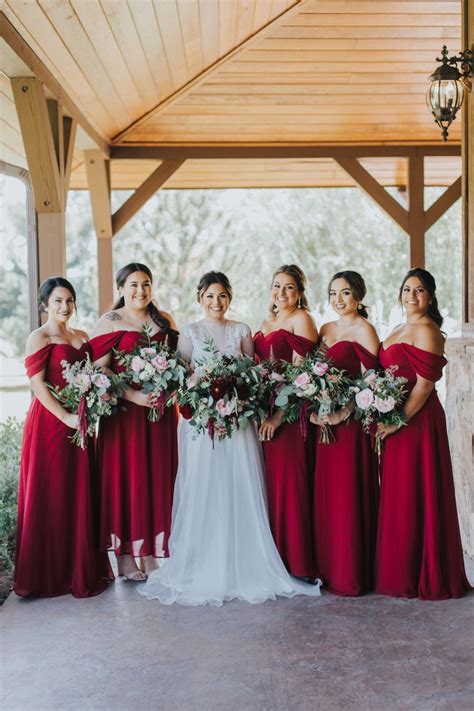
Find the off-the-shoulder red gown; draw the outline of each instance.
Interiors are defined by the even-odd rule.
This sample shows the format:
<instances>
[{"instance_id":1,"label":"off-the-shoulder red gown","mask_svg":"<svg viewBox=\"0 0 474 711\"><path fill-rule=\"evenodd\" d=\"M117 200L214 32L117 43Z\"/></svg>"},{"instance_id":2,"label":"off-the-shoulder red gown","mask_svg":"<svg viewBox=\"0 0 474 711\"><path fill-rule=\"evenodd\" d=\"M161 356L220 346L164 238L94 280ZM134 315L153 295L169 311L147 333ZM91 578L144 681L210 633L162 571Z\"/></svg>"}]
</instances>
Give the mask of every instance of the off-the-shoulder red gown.
<instances>
[{"instance_id":1,"label":"off-the-shoulder red gown","mask_svg":"<svg viewBox=\"0 0 474 711\"><path fill-rule=\"evenodd\" d=\"M97 531L98 521L95 515L95 493L93 443L84 450L74 445L69 438L74 432L44 407L34 396L25 423L21 456L19 484L16 555L13 590L20 596L52 597L70 593L76 597L88 597L98 594L104 590L112 576L106 554L98 551ZM45 380L50 384L65 387L66 383L63 378L61 362L65 360L71 363L84 359L90 347L85 343L79 350L68 344L50 344L25 359L25 364L29 378L45 369Z\"/></svg>"},{"instance_id":2,"label":"off-the-shoulder red gown","mask_svg":"<svg viewBox=\"0 0 474 711\"><path fill-rule=\"evenodd\" d=\"M318 431L314 488L314 532L316 565L325 589L336 594L348 596L360 595L372 589L379 491L377 457L360 423L352 418L331 429L336 439L328 444L320 443ZM343 369L356 378L361 372L361 364L367 369L378 368L378 359L357 342L339 341L327 349L327 356L336 367Z\"/></svg>"},{"instance_id":3,"label":"off-the-shoulder red gown","mask_svg":"<svg viewBox=\"0 0 474 711\"><path fill-rule=\"evenodd\" d=\"M425 404L406 426L386 438L382 465L381 492L376 555L375 589L378 593L402 597L417 597L428 600L438 600L461 596L470 589L465 573L457 513L451 463L444 411L434 389ZM417 375L434 382L439 380L446 362L445 358L405 343L396 343L386 349L381 348L379 356L382 367L398 366L396 374L408 378L407 388L410 392L416 382Z\"/></svg>"},{"instance_id":4,"label":"off-the-shoulder red gown","mask_svg":"<svg viewBox=\"0 0 474 711\"><path fill-rule=\"evenodd\" d=\"M170 530L173 492L177 466L177 417L175 408L167 408L159 421L154 423L148 420L149 409L124 400L123 405L126 409L101 423L97 445L97 466L101 481L101 525L100 540L101 548L114 550L117 555L127 554L141 556L168 557L168 541ZM90 341L95 361L114 349L129 352L135 348L143 334L136 331L118 331L99 336ZM177 335L173 330L167 334L169 346L176 348ZM113 355L111 367L116 373L123 370ZM162 331L153 336L152 341L163 341L166 336Z\"/></svg>"},{"instance_id":5,"label":"off-the-shoulder red gown","mask_svg":"<svg viewBox=\"0 0 474 711\"><path fill-rule=\"evenodd\" d=\"M276 545L285 566L292 575L314 579L316 575L312 538L311 505L311 481L314 463L301 433L299 423L290 424L286 423L277 428L273 440L263 442L270 526ZM256 353L259 359L269 358L272 352L274 358L292 362L293 351L304 356L314 348L315 343L305 338L291 333L282 328L265 335L260 331L255 334L254 341Z\"/></svg>"}]
</instances>

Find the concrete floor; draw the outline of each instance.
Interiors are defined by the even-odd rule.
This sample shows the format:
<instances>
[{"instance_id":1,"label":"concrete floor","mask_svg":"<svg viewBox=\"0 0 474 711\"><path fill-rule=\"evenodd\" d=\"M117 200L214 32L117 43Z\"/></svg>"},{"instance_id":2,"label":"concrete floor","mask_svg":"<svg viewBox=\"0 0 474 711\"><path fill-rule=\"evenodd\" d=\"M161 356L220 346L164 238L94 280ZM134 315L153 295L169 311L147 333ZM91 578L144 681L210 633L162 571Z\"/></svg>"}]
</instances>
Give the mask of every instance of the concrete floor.
<instances>
[{"instance_id":1,"label":"concrete floor","mask_svg":"<svg viewBox=\"0 0 474 711\"><path fill-rule=\"evenodd\" d=\"M319 600L300 597L257 605L231 602L220 608L166 607L139 597L133 584L119 579L103 594L90 600L76 600L69 596L54 599L22 600L11 594L2 611L2 711L96 711L126 711L144 708L153 711L260 711L315 710L388 711L396 709L471 711L474 707L474 692L472 658L474 631L474 595L443 602L424 602L369 596L358 599L340 598L325 594Z\"/></svg>"}]
</instances>

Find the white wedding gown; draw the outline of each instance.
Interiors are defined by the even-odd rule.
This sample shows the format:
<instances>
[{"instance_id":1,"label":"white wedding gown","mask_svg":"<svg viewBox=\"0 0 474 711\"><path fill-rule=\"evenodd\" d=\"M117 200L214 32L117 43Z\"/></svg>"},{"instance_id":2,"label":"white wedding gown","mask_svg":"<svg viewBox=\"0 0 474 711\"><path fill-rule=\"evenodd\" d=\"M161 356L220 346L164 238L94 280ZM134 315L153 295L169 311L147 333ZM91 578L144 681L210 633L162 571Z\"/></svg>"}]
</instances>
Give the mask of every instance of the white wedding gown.
<instances>
[{"instance_id":1,"label":"white wedding gown","mask_svg":"<svg viewBox=\"0 0 474 711\"><path fill-rule=\"evenodd\" d=\"M253 425L238 431L231 438L215 443L214 450L207 434L196 435L187 421L181 417L178 430L179 464L174 495L171 534L169 542L170 555L137 591L148 599L158 599L164 604L179 603L185 605L222 605L224 601L236 598L256 604L280 596L291 597L298 594L320 596L319 585L311 585L290 577L281 560L271 534L267 514L262 449ZM216 347L223 353L234 356L254 353L250 330L245 324L230 321L214 324L204 320L184 327L177 347L181 353L193 361L200 360L208 355L204 349L205 343L211 337Z\"/></svg>"}]
</instances>

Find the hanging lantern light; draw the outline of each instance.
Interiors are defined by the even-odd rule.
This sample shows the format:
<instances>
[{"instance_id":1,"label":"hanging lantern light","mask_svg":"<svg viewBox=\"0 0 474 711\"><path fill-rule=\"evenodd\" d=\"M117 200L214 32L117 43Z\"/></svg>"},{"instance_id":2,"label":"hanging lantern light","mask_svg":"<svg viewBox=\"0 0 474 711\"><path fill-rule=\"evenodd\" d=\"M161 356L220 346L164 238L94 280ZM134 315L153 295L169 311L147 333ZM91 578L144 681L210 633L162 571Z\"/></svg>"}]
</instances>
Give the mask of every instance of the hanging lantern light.
<instances>
[{"instance_id":1,"label":"hanging lantern light","mask_svg":"<svg viewBox=\"0 0 474 711\"><path fill-rule=\"evenodd\" d=\"M458 111L462 104L465 90L470 91L472 87L471 78L473 71L473 50L466 50L459 55L449 58L447 47L443 46L441 58L435 59L442 64L429 76L430 84L427 91L427 104L433 115L436 122L442 130L442 139L444 143L447 139L449 127L456 117ZM458 68L457 64L461 64L461 72Z\"/></svg>"}]
</instances>

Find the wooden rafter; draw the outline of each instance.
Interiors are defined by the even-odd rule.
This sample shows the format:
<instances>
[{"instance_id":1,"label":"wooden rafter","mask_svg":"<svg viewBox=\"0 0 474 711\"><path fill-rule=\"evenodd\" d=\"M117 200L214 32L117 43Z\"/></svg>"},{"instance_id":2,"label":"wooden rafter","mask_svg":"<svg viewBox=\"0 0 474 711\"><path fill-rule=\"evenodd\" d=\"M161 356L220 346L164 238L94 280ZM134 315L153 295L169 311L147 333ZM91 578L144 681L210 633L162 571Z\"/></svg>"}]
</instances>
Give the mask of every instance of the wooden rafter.
<instances>
[{"instance_id":1,"label":"wooden rafter","mask_svg":"<svg viewBox=\"0 0 474 711\"><path fill-rule=\"evenodd\" d=\"M11 48L33 73L48 89L71 117L76 120L93 142L107 157L109 153L108 139L96 130L85 117L50 71L25 41L7 18L4 13L0 11L0 34Z\"/></svg>"},{"instance_id":2,"label":"wooden rafter","mask_svg":"<svg viewBox=\"0 0 474 711\"><path fill-rule=\"evenodd\" d=\"M59 119L56 124L56 137L54 133L54 120L52 125L42 83L36 77L20 77L11 80L13 93L18 115L21 131L35 198L36 209L38 213L56 213L62 211L64 202L61 186L61 180L58 159Z\"/></svg>"},{"instance_id":3,"label":"wooden rafter","mask_svg":"<svg viewBox=\"0 0 474 711\"><path fill-rule=\"evenodd\" d=\"M380 206L386 214L394 220L404 231L408 232L409 223L408 216L408 211L400 205L370 173L354 158L337 158L336 161L341 168L349 175L366 194Z\"/></svg>"},{"instance_id":4,"label":"wooden rafter","mask_svg":"<svg viewBox=\"0 0 474 711\"><path fill-rule=\"evenodd\" d=\"M423 267L425 263L425 223L424 200L424 156L417 154L410 156L408 166L408 194L409 200L408 223L408 227L407 231L410 238L410 266L415 267L419 266Z\"/></svg>"},{"instance_id":5,"label":"wooden rafter","mask_svg":"<svg viewBox=\"0 0 474 711\"><path fill-rule=\"evenodd\" d=\"M150 199L181 166L184 162L184 159L170 159L164 161L142 184L112 216L113 232L114 235L127 223L146 202Z\"/></svg>"},{"instance_id":6,"label":"wooden rafter","mask_svg":"<svg viewBox=\"0 0 474 711\"><path fill-rule=\"evenodd\" d=\"M167 145L138 145L128 144L117 146L111 146L110 153L111 159L157 160L174 159L227 159L315 158L333 158L408 157L416 154L436 157L447 156L461 156L461 145L452 144L440 145L399 145L395 146L385 145L333 145L291 144L261 145L257 144L221 145L210 144L173 146Z\"/></svg>"},{"instance_id":7,"label":"wooden rafter","mask_svg":"<svg viewBox=\"0 0 474 711\"><path fill-rule=\"evenodd\" d=\"M439 218L461 197L462 187L462 176L460 176L454 183L445 190L442 194L430 207L425 214L425 230L428 231Z\"/></svg>"},{"instance_id":8,"label":"wooden rafter","mask_svg":"<svg viewBox=\"0 0 474 711\"><path fill-rule=\"evenodd\" d=\"M185 95L206 81L227 62L245 49L246 50L250 49L255 43L260 41L275 28L283 18L287 19L297 12L301 12L301 7L309 1L307 0L296 0L295 4L282 12L268 23L250 36L187 83L127 127L113 138L112 143L118 143L127 135L143 124L152 117L161 115L173 106Z\"/></svg>"}]
</instances>

